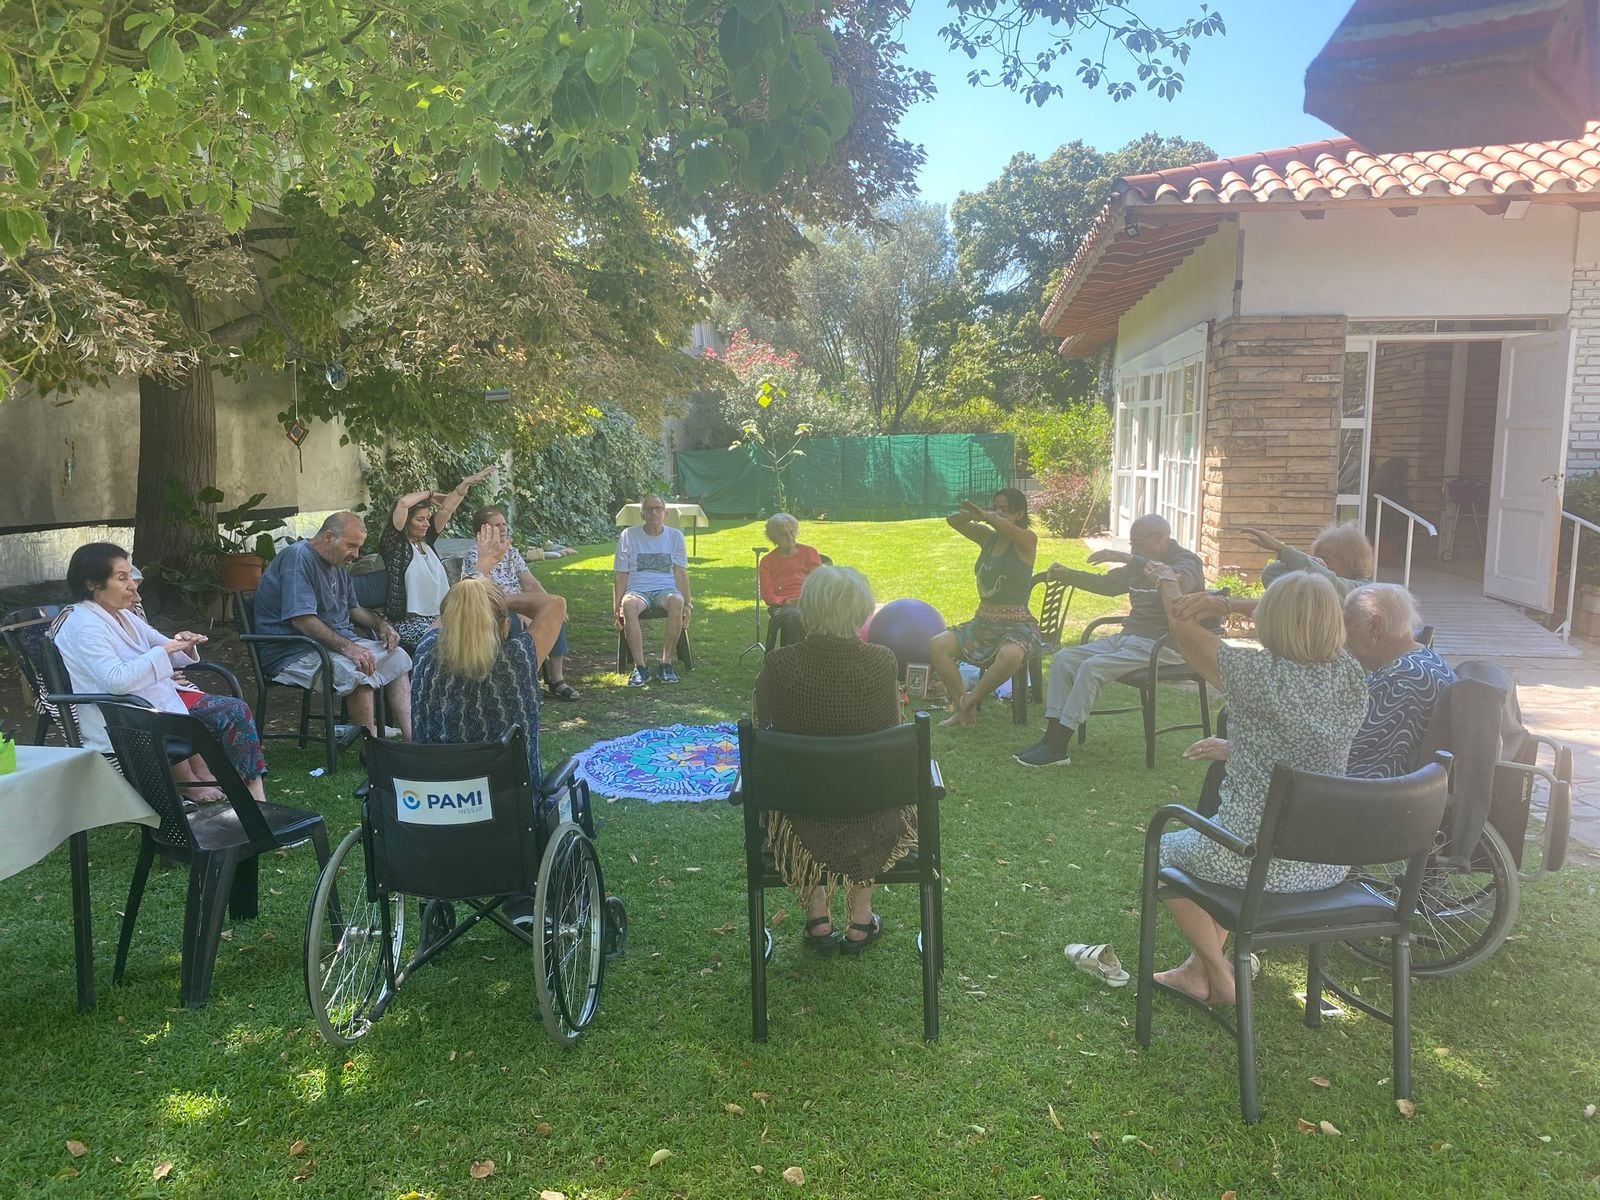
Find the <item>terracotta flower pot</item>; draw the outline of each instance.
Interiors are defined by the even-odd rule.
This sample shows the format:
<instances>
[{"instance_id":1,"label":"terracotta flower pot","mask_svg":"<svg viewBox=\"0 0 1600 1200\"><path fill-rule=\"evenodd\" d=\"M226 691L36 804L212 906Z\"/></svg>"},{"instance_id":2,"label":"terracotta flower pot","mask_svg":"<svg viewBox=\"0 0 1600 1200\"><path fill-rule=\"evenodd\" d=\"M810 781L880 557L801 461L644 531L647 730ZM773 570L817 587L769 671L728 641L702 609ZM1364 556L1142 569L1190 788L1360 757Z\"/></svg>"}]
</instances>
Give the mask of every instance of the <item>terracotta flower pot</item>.
<instances>
[{"instance_id":1,"label":"terracotta flower pot","mask_svg":"<svg viewBox=\"0 0 1600 1200\"><path fill-rule=\"evenodd\" d=\"M236 554L219 556L219 582L225 591L252 591L258 586L266 565L266 560L254 554Z\"/></svg>"}]
</instances>

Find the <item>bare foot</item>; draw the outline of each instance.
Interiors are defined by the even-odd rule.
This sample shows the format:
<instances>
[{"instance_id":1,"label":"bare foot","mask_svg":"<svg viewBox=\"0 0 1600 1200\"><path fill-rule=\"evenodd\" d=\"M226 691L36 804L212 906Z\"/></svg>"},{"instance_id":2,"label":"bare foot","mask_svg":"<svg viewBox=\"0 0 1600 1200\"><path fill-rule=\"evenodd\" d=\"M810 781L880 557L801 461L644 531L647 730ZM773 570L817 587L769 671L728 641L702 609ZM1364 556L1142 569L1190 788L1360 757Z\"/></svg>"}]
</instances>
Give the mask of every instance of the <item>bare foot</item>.
<instances>
[{"instance_id":1,"label":"bare foot","mask_svg":"<svg viewBox=\"0 0 1600 1200\"><path fill-rule=\"evenodd\" d=\"M223 801L226 797L224 792L217 787L206 785L181 785L186 797L198 803L207 804Z\"/></svg>"},{"instance_id":2,"label":"bare foot","mask_svg":"<svg viewBox=\"0 0 1600 1200\"><path fill-rule=\"evenodd\" d=\"M1163 985L1183 992L1206 1004L1212 1003L1210 984L1204 965L1192 955L1178 967L1154 974L1154 980Z\"/></svg>"},{"instance_id":3,"label":"bare foot","mask_svg":"<svg viewBox=\"0 0 1600 1200\"><path fill-rule=\"evenodd\" d=\"M956 702L950 716L941 722L941 726L976 726L976 705L971 692L964 692Z\"/></svg>"}]
</instances>

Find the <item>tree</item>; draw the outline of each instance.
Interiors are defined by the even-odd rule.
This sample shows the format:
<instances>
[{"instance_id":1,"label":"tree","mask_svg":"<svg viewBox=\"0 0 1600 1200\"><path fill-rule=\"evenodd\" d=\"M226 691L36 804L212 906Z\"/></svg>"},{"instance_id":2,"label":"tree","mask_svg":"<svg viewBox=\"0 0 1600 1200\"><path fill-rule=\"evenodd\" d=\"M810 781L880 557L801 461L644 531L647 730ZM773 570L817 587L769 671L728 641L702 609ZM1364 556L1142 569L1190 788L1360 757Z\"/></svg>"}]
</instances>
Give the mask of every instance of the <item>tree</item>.
<instances>
[{"instance_id":1,"label":"tree","mask_svg":"<svg viewBox=\"0 0 1600 1200\"><path fill-rule=\"evenodd\" d=\"M571 199L632 202L640 217L609 243L609 286L625 291L631 253L657 262L660 229L705 229L707 271L723 287L747 286L764 271L780 274L801 245L800 221L858 219L905 184L921 155L891 132L903 109L928 90L927 80L899 65L892 27L905 5L627 0L418 0L396 9L340 0L250 0L108 7L44 0L0 9L6 99L0 113L0 367L50 390L139 373L142 444L164 450L141 468L135 555L141 560L184 558L186 531L166 518L154 477L173 472L192 493L215 480L215 418L210 369L242 350L301 352L322 344L359 364L362 350L395 350L393 331L346 338L343 320L360 288L377 285L339 250L383 245L374 211L405 188L496 193L503 187L529 189L556 207ZM460 335L502 324L501 299L478 292L476 311L417 303L413 315L435 321L411 346L450 346L458 374L502 372L561 351L572 324L555 321L527 343ZM315 273L293 245L313 221L276 212L304 197L328 220ZM547 220L551 256L585 259L592 228ZM407 280L420 302L453 282L423 273ZM418 271L464 260L458 252L411 262ZM412 385L408 411L417 416L434 401ZM576 401L571 391L539 394L552 410ZM621 319L600 340L637 332ZM344 401L324 398L323 412L344 411ZM348 400L358 422L363 391Z\"/></svg>"},{"instance_id":2,"label":"tree","mask_svg":"<svg viewBox=\"0 0 1600 1200\"><path fill-rule=\"evenodd\" d=\"M1090 39L1089 54L1078 59L1074 75L1090 90L1102 87L1117 102L1138 92L1139 84L1166 100L1176 98L1185 83L1180 67L1187 63L1195 41L1226 33L1223 16L1202 2L1194 16L1171 24L1153 25L1138 15L1127 0L949 0L957 17L939 31L947 43L973 60L981 57L998 62L998 79L986 68L974 68L967 77L973 86L1005 86L1041 106L1064 91L1049 75L1058 61L1073 52L1078 38ZM1113 42L1123 51L1137 79L1128 79L1125 68L1111 69L1105 57ZM1038 25L1049 26L1041 49L1024 48L1025 37Z\"/></svg>"},{"instance_id":3,"label":"tree","mask_svg":"<svg viewBox=\"0 0 1600 1200\"><path fill-rule=\"evenodd\" d=\"M1077 141L1064 145L1041 161L1026 153L1013 156L997 179L978 192L959 195L951 209L959 281L971 299L973 317L957 330L938 382L958 400L984 395L1006 408L1045 404L1059 407L1094 394L1094 372L1090 364L1062 359L1039 326L1049 299L1116 179L1216 157L1206 144L1151 133L1109 153Z\"/></svg>"}]
</instances>

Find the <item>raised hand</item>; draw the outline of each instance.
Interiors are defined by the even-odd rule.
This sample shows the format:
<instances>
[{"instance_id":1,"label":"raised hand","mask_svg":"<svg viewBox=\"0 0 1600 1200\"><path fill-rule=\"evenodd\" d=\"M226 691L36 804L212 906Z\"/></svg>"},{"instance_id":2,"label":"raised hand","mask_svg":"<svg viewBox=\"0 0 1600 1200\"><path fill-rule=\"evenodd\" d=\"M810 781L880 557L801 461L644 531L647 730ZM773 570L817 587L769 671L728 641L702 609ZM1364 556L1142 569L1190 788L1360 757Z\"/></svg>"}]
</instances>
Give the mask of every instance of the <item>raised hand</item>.
<instances>
[{"instance_id":1,"label":"raised hand","mask_svg":"<svg viewBox=\"0 0 1600 1200\"><path fill-rule=\"evenodd\" d=\"M1277 553L1287 548L1285 543L1267 531L1258 527L1244 526L1238 528L1239 532L1249 537L1259 546Z\"/></svg>"},{"instance_id":2,"label":"raised hand","mask_svg":"<svg viewBox=\"0 0 1600 1200\"><path fill-rule=\"evenodd\" d=\"M477 551L477 570L480 575L486 576L504 559L510 548L509 530L503 526L485 525L479 528L475 536Z\"/></svg>"},{"instance_id":3,"label":"raised hand","mask_svg":"<svg viewBox=\"0 0 1600 1200\"><path fill-rule=\"evenodd\" d=\"M1100 565L1108 563L1128 564L1132 562L1132 557L1129 553L1113 549L1101 549L1090 554L1086 561L1092 565Z\"/></svg>"},{"instance_id":4,"label":"raised hand","mask_svg":"<svg viewBox=\"0 0 1600 1200\"><path fill-rule=\"evenodd\" d=\"M1203 592L1197 592L1173 598L1170 603L1169 614L1172 620L1202 621L1212 618L1220 620L1230 615L1231 610L1227 598Z\"/></svg>"},{"instance_id":5,"label":"raised hand","mask_svg":"<svg viewBox=\"0 0 1600 1200\"><path fill-rule=\"evenodd\" d=\"M483 482L496 468L498 464L491 463L473 474L466 476L463 482L469 485L475 485Z\"/></svg>"}]
</instances>

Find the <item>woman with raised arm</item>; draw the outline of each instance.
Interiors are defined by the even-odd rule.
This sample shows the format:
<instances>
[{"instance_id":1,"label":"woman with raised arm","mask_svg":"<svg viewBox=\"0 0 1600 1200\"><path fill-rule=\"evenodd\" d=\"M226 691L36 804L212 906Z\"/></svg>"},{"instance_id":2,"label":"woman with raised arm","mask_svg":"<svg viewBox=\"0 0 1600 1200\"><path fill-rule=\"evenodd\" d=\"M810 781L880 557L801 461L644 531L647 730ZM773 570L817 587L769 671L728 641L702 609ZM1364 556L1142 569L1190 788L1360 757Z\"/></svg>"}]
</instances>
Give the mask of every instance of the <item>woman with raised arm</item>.
<instances>
[{"instance_id":1,"label":"woman with raised arm","mask_svg":"<svg viewBox=\"0 0 1600 1200\"><path fill-rule=\"evenodd\" d=\"M506 594L512 609L529 629L543 610L543 602L553 598L530 571L523 556L510 542L510 529L506 511L497 504L479 509L473 520L476 544L469 552L462 571L463 579L481 575L497 583ZM563 620L544 665L547 696L561 702L575 702L582 697L565 679L564 666L568 652L567 627Z\"/></svg>"},{"instance_id":2,"label":"woman with raised arm","mask_svg":"<svg viewBox=\"0 0 1600 1200\"><path fill-rule=\"evenodd\" d=\"M1229 722L1228 769L1220 787L1215 821L1248 842L1258 835L1275 765L1343 776L1353 742L1367 711L1367 690L1362 667L1345 648L1346 634L1340 597L1333 583L1321 574L1293 571L1274 580L1255 607L1254 616L1259 645L1229 643L1202 625L1201 605L1181 600L1178 574L1159 562L1146 568L1166 608L1174 642L1188 664L1226 697ZM1182 898L1163 901L1194 950L1181 966L1156 975L1157 980L1211 1005L1234 1003L1234 969L1222 950L1226 931L1197 904ZM1162 836L1159 863L1235 889L1246 886L1249 863L1197 831L1185 828ZM1316 891L1333 886L1345 876L1347 868L1279 859L1272 863L1265 887L1272 892Z\"/></svg>"},{"instance_id":3,"label":"woman with raised arm","mask_svg":"<svg viewBox=\"0 0 1600 1200\"><path fill-rule=\"evenodd\" d=\"M979 703L1042 648L1041 634L1029 606L1038 537L1029 528L1026 498L1018 488L1004 488L994 493L988 511L964 500L961 510L947 518L950 527L982 547L974 567L980 604L973 618L934 637L931 644L932 663L952 702L952 712L942 725L974 725ZM957 660L985 669L970 691L965 686Z\"/></svg>"},{"instance_id":4,"label":"woman with raised arm","mask_svg":"<svg viewBox=\"0 0 1600 1200\"><path fill-rule=\"evenodd\" d=\"M422 636L436 623L449 582L443 566L433 546L471 487L482 482L493 469L492 465L466 477L451 492L419 491L400 496L392 506L391 517L380 537L379 552L384 561L387 580L385 612L398 633L402 647L413 656Z\"/></svg>"}]
</instances>

